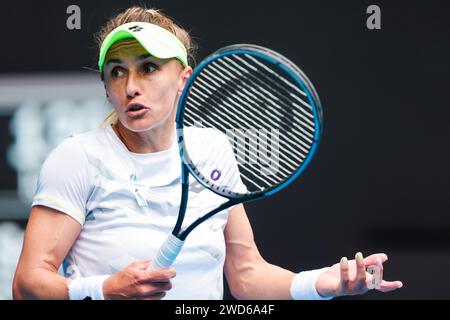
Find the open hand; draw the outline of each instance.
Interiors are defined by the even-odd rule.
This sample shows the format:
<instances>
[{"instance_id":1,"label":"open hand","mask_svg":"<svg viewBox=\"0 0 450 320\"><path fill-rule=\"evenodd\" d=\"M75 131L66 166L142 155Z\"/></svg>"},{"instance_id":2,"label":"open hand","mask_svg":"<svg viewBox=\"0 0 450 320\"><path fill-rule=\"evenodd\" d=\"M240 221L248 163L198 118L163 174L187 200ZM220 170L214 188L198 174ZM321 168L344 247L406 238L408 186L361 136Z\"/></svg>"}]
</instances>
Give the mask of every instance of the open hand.
<instances>
[{"instance_id":1,"label":"open hand","mask_svg":"<svg viewBox=\"0 0 450 320\"><path fill-rule=\"evenodd\" d=\"M385 253L374 254L364 258L362 253L358 252L355 256L355 260L348 261L346 257L343 257L340 262L335 264L320 275L316 282L316 288L319 294L323 296L331 296L335 297L339 296L363 294L373 288L382 292L389 292L400 288L404 285L399 281L388 281L382 280L383 268L383 264L388 258ZM375 266L372 268L378 268L380 279L374 279L375 275L370 274L365 269L371 266Z\"/></svg>"}]
</instances>

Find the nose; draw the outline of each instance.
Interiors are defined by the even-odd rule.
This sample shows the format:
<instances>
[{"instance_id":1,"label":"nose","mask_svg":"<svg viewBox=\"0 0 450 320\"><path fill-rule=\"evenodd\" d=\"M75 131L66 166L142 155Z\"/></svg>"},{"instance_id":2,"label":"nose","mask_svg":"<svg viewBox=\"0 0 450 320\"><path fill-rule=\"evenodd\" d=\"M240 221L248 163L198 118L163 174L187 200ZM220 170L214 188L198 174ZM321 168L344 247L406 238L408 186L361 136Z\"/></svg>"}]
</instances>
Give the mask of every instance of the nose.
<instances>
[{"instance_id":1,"label":"nose","mask_svg":"<svg viewBox=\"0 0 450 320\"><path fill-rule=\"evenodd\" d=\"M126 93L128 98L132 98L136 96L139 96L141 93L139 86L138 80L135 75L132 74L134 73L130 73L127 79L126 88Z\"/></svg>"}]
</instances>

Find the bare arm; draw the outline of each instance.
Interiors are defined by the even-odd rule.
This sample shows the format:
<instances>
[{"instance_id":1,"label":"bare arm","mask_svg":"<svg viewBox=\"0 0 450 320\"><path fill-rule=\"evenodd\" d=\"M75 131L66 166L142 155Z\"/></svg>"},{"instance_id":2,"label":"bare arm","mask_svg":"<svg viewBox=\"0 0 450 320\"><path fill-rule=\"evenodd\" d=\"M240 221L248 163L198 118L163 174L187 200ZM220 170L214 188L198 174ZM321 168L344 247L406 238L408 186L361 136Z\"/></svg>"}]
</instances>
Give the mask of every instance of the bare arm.
<instances>
[{"instance_id":1,"label":"bare arm","mask_svg":"<svg viewBox=\"0 0 450 320\"><path fill-rule=\"evenodd\" d=\"M36 206L32 208L25 235L25 239L13 282L13 299L68 299L69 280L57 273L60 265L81 231L81 226L77 221L62 212L43 206ZM175 276L176 272L173 268L154 271L146 271L150 261L135 261L121 271L107 278L103 284L103 292L105 299L141 299L150 300L161 299L172 286L171 278Z\"/></svg>"},{"instance_id":2,"label":"bare arm","mask_svg":"<svg viewBox=\"0 0 450 320\"><path fill-rule=\"evenodd\" d=\"M238 299L292 299L290 292L292 282L296 274L280 267L268 263L261 256L254 241L252 229L249 222L243 205L239 205L231 210L225 231L226 251L225 272L232 295ZM345 258L322 272L316 280L315 288L321 296L337 296L361 294L367 292L374 281L373 276L366 272L366 267L373 266L383 269L383 263L389 258L383 253L374 254L364 258L359 252L354 260L349 261ZM382 292L392 291L402 287L402 281L386 281L379 278L380 282L376 289Z\"/></svg>"},{"instance_id":3,"label":"bare arm","mask_svg":"<svg viewBox=\"0 0 450 320\"><path fill-rule=\"evenodd\" d=\"M75 241L81 231L81 227L79 223L68 215L53 209L42 206L36 206L32 208L25 234L23 247L16 271L13 284L13 295L14 299L68 299L68 280L57 273L62 261Z\"/></svg>"},{"instance_id":4,"label":"bare arm","mask_svg":"<svg viewBox=\"0 0 450 320\"><path fill-rule=\"evenodd\" d=\"M232 295L238 299L291 299L290 290L290 286L295 275L294 273L290 271L269 263L264 260L260 254L255 243L252 229L244 208L242 204L232 209L230 213L225 231L226 250L225 273Z\"/></svg>"}]
</instances>

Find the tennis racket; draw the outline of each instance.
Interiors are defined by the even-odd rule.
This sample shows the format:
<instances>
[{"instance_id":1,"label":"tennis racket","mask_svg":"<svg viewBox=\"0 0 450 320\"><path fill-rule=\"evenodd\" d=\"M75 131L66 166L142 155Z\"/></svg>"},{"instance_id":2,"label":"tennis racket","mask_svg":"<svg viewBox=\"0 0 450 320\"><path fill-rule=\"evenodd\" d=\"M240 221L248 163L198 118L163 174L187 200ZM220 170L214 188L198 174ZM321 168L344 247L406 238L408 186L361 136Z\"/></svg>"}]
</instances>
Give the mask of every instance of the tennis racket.
<instances>
[{"instance_id":1,"label":"tennis racket","mask_svg":"<svg viewBox=\"0 0 450 320\"><path fill-rule=\"evenodd\" d=\"M306 76L296 65L280 54L269 49L255 45L239 44L222 48L203 60L190 77L180 98L176 117L177 139L182 164L181 177L181 199L178 219L174 228L151 263L149 269L154 270L171 266L180 252L187 237L199 224L221 211L237 204L267 197L285 188L297 178L309 164L317 148L322 130L322 111L319 98L312 84ZM227 200L213 210L200 217L186 228L182 228L188 202L190 174L203 186Z\"/></svg>"}]
</instances>

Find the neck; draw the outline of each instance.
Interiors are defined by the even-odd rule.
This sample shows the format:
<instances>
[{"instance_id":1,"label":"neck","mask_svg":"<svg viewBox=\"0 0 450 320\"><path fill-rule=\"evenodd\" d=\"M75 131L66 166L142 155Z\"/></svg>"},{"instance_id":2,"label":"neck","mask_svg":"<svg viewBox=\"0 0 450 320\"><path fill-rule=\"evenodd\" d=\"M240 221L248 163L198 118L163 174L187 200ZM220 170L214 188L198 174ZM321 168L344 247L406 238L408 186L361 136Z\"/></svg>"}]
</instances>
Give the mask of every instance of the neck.
<instances>
[{"instance_id":1,"label":"neck","mask_svg":"<svg viewBox=\"0 0 450 320\"><path fill-rule=\"evenodd\" d=\"M113 129L119 138L125 145L130 152L139 153L150 153L157 152L169 149L172 144L174 124L169 122L162 127L157 128L142 132L134 132L128 129L121 124L119 120L117 123L113 125Z\"/></svg>"}]
</instances>

